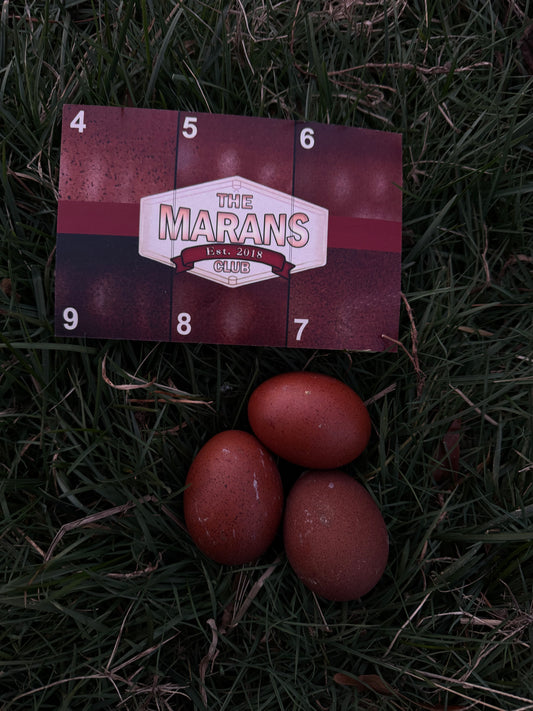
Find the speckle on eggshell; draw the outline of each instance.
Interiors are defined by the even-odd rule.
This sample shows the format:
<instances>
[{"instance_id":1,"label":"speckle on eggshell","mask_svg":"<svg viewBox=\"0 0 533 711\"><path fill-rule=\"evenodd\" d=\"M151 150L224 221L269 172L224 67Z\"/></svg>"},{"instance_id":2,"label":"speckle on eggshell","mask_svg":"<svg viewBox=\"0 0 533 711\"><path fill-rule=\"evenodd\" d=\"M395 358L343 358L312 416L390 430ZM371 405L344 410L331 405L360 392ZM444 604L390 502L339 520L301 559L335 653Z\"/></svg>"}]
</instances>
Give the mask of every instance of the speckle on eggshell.
<instances>
[{"instance_id":1,"label":"speckle on eggshell","mask_svg":"<svg viewBox=\"0 0 533 711\"><path fill-rule=\"evenodd\" d=\"M283 490L280 476L272 456L252 434L238 430L228 430L219 433L210 439L199 451L192 463L187 476L184 497L184 513L186 526L194 542L208 557L222 564L235 565L251 562L263 554L273 541L281 520L283 504Z\"/></svg>"},{"instance_id":2,"label":"speckle on eggshell","mask_svg":"<svg viewBox=\"0 0 533 711\"><path fill-rule=\"evenodd\" d=\"M272 451L284 459L299 466L320 469L341 467L358 457L367 446L371 433L371 421L364 402L350 387L336 378L323 374L300 371L280 374L265 381L254 390L248 404L248 418L255 435Z\"/></svg>"},{"instance_id":3,"label":"speckle on eggshell","mask_svg":"<svg viewBox=\"0 0 533 711\"><path fill-rule=\"evenodd\" d=\"M335 601L357 600L370 591L380 580L387 564L389 545L387 529L380 510L367 490L347 473L337 470L310 471L304 473L295 483L288 495L284 517L284 540L286 555L293 569L302 582L311 590L324 598Z\"/></svg>"}]
</instances>

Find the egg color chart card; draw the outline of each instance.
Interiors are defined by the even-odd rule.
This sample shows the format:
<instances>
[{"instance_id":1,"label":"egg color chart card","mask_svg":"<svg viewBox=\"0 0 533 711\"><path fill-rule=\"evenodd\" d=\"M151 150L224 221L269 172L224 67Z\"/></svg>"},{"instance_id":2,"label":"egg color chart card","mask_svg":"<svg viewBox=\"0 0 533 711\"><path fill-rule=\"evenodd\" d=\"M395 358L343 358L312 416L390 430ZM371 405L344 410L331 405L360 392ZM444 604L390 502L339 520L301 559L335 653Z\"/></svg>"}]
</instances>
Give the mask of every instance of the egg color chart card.
<instances>
[{"instance_id":1,"label":"egg color chart card","mask_svg":"<svg viewBox=\"0 0 533 711\"><path fill-rule=\"evenodd\" d=\"M400 134L302 121L164 110L67 105L63 109L57 233L55 333L59 336L376 351L395 350L400 308L401 204L402 167Z\"/></svg>"}]
</instances>

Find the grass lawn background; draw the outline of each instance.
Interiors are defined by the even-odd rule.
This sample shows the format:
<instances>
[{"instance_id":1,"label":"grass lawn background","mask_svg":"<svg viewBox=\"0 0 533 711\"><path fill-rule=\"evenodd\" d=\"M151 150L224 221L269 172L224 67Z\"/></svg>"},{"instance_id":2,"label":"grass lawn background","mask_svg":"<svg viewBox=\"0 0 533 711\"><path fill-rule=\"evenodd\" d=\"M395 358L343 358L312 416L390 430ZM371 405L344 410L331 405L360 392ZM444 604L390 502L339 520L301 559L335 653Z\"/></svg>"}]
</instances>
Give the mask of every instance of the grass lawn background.
<instances>
[{"instance_id":1,"label":"grass lawn background","mask_svg":"<svg viewBox=\"0 0 533 711\"><path fill-rule=\"evenodd\" d=\"M228 709L232 711L288 709L533 709L533 274L531 2L302 0L287 2L153 2L149 0L6 2L0 13L0 510L0 709ZM401 132L404 149L402 309L398 354L290 350L55 338L53 332L55 243L61 108L64 103L149 107L309 120ZM285 559L279 537L258 564L231 570L199 554L182 525L182 492L188 465L199 447L213 434L228 427L246 428L246 403L251 389L271 374L304 368L337 376L367 399L374 429L369 448L346 470L367 486L383 511L391 541L389 565L379 585L361 601L334 604L314 597L296 578Z\"/></svg>"}]
</instances>

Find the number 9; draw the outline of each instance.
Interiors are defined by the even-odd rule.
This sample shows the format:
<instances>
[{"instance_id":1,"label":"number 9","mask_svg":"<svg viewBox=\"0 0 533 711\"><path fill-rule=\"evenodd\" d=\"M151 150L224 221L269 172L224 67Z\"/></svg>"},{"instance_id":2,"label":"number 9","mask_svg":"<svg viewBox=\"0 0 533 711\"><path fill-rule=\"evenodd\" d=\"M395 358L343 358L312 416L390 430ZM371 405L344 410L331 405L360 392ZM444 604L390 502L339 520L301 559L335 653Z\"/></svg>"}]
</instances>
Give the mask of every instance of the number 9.
<instances>
[{"instance_id":1,"label":"number 9","mask_svg":"<svg viewBox=\"0 0 533 711\"><path fill-rule=\"evenodd\" d=\"M72 307L68 307L64 309L62 314L64 321L63 325L66 330L73 330L77 328L78 322L78 313L76 309Z\"/></svg>"}]
</instances>

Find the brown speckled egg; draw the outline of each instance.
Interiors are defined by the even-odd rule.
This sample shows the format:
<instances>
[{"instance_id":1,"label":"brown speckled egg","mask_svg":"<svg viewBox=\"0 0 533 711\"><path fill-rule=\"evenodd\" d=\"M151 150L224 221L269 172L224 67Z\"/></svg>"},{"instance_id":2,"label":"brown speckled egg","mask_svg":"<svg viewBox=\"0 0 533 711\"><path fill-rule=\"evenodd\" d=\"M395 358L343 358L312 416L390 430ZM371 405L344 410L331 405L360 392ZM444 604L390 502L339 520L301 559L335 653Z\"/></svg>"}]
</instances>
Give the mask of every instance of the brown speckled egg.
<instances>
[{"instance_id":1,"label":"brown speckled egg","mask_svg":"<svg viewBox=\"0 0 533 711\"><path fill-rule=\"evenodd\" d=\"M291 372L275 376L264 382L252 393L248 406L248 418L252 429L260 441L273 452L290 462L305 467L320 469L341 467L359 456L368 444L371 432L371 421L366 407L361 399L353 390L338 379L322 374L307 372Z\"/></svg>"},{"instance_id":2,"label":"brown speckled egg","mask_svg":"<svg viewBox=\"0 0 533 711\"><path fill-rule=\"evenodd\" d=\"M219 433L210 439L199 451L192 463L187 476L184 497L184 512L187 529L198 548L210 558L222 564L233 565L251 562L264 553L273 540L281 520L283 504L283 491L280 475L270 454L252 434L238 430L228 430Z\"/></svg>"},{"instance_id":3,"label":"brown speckled egg","mask_svg":"<svg viewBox=\"0 0 533 711\"><path fill-rule=\"evenodd\" d=\"M284 540L286 555L295 573L308 588L328 600L339 601L355 600L369 592L379 581L385 569L388 557L388 534L381 512L366 489L346 473L336 470L326 471L306 471L294 485L288 495L284 517Z\"/></svg>"}]
</instances>

